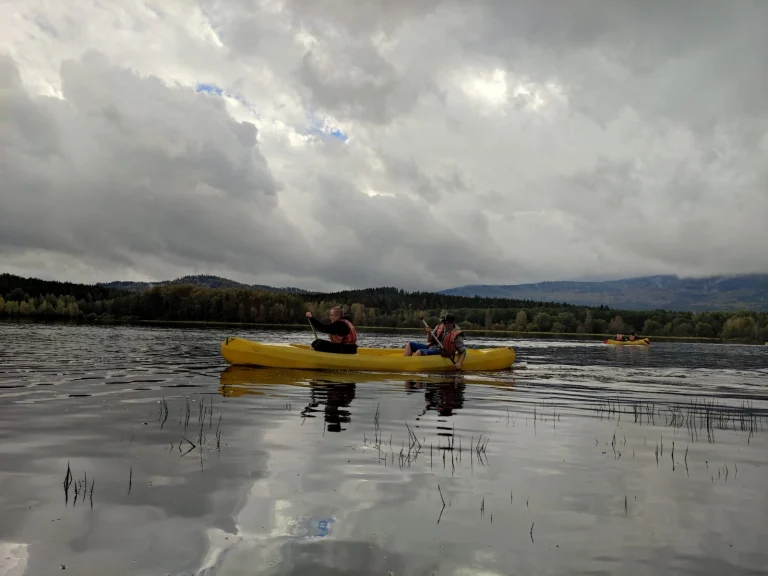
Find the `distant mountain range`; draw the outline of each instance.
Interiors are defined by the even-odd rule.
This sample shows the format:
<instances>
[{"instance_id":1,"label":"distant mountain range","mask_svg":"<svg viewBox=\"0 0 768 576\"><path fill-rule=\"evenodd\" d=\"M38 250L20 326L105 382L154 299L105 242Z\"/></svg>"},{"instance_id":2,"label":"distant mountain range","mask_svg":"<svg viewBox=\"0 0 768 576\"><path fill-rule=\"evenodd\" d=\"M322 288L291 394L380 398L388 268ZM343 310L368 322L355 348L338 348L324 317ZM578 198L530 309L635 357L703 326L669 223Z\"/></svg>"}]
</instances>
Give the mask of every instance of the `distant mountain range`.
<instances>
[{"instance_id":1,"label":"distant mountain range","mask_svg":"<svg viewBox=\"0 0 768 576\"><path fill-rule=\"evenodd\" d=\"M564 281L514 285L467 285L431 293L438 295L537 302L564 303L580 306L601 306L622 310L658 310L701 312L748 310L768 313L768 274L747 275L698 278L680 278L676 276L652 276L609 281ZM6 296L15 288L35 297L46 294L71 295L79 299L91 298L101 300L112 299L130 292L141 292L155 286L186 284L207 288L234 288L259 290L268 292L313 295L318 293L294 287L275 287L257 284L251 285L212 275L193 275L167 281L147 282L117 281L87 285L20 277L2 272L0 276L0 296ZM346 299L360 290L325 295ZM493 301L486 301L481 307L494 307ZM430 293L418 293L426 299ZM390 288L396 292L404 292L395 288Z\"/></svg>"},{"instance_id":2,"label":"distant mountain range","mask_svg":"<svg viewBox=\"0 0 768 576\"><path fill-rule=\"evenodd\" d=\"M471 297L501 298L550 302L560 302L588 306L604 305L615 309L638 310L661 309L700 312L716 310L731 311L739 309L768 312L768 274L717 276L702 278L682 278L670 275L641 277L610 281L594 281L590 282L566 281L513 285L467 285L440 291L440 294ZM275 287L263 285L249 285L213 275L194 275L167 281L149 282L118 281L98 284L107 288L140 292L152 287L173 284L192 284L196 286L210 288L247 288L272 292L306 294L310 291L294 287Z\"/></svg>"},{"instance_id":3,"label":"distant mountain range","mask_svg":"<svg viewBox=\"0 0 768 576\"><path fill-rule=\"evenodd\" d=\"M104 283L99 283L100 286L134 292L141 292L155 286L162 286L174 284L191 284L199 287L210 288L231 288L250 289L282 293L292 293L303 294L309 292L302 289L291 287L274 287L263 285L250 285L211 275L190 275L173 280L153 282L116 281Z\"/></svg>"},{"instance_id":4,"label":"distant mountain range","mask_svg":"<svg viewBox=\"0 0 768 576\"><path fill-rule=\"evenodd\" d=\"M605 305L612 308L634 310L666 309L670 310L700 312L718 310L737 310L768 311L768 273L736 276L718 276L703 278L681 278L669 275L633 278L613 281L580 282L574 281L545 282L532 284L508 285L468 285L441 291L441 294L472 297L506 298L552 302L561 302L589 306Z\"/></svg>"}]
</instances>

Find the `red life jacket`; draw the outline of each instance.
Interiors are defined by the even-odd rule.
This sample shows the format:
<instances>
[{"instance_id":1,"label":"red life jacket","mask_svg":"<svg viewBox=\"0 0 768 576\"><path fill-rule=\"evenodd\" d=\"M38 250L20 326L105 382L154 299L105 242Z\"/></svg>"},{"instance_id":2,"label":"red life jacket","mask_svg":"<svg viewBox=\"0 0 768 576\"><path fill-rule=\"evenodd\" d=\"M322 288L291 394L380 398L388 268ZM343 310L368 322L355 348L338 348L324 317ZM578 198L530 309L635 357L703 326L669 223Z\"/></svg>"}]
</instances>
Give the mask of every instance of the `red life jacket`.
<instances>
[{"instance_id":1,"label":"red life jacket","mask_svg":"<svg viewBox=\"0 0 768 576\"><path fill-rule=\"evenodd\" d=\"M445 357L453 357L456 351L455 342L456 337L463 332L459 328L455 328L441 339L441 337L445 331L445 326L441 323L435 331L435 334L442 345L441 355Z\"/></svg>"},{"instance_id":2,"label":"red life jacket","mask_svg":"<svg viewBox=\"0 0 768 576\"><path fill-rule=\"evenodd\" d=\"M445 357L453 357L456 351L455 340L462 332L459 328L455 328L448 333L447 333L441 342L442 344L442 350L441 355Z\"/></svg>"},{"instance_id":3,"label":"red life jacket","mask_svg":"<svg viewBox=\"0 0 768 576\"><path fill-rule=\"evenodd\" d=\"M338 344L356 344L356 331L352 323L345 319L342 319L343 322L346 323L349 328L350 332L346 336L332 335L329 336L331 342Z\"/></svg>"}]
</instances>

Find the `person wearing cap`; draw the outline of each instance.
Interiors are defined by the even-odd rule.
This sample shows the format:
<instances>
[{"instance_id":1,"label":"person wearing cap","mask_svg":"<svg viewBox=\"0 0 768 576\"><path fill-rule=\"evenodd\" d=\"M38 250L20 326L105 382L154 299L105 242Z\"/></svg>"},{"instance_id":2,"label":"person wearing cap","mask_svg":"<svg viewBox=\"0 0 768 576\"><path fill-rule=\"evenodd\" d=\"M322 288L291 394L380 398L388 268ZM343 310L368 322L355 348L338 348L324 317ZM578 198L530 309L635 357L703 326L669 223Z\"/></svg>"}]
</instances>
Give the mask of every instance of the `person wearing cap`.
<instances>
[{"instance_id":1,"label":"person wearing cap","mask_svg":"<svg viewBox=\"0 0 768 576\"><path fill-rule=\"evenodd\" d=\"M465 358L466 352L462 331L456 326L454 314L447 313L436 328L433 337L432 330L428 327L424 327L427 334L427 344L412 341L407 343L404 348L404 356L424 356L440 354L445 357L452 358L458 353L458 358L455 363L456 369L460 369ZM442 346L437 345L438 340Z\"/></svg>"}]
</instances>

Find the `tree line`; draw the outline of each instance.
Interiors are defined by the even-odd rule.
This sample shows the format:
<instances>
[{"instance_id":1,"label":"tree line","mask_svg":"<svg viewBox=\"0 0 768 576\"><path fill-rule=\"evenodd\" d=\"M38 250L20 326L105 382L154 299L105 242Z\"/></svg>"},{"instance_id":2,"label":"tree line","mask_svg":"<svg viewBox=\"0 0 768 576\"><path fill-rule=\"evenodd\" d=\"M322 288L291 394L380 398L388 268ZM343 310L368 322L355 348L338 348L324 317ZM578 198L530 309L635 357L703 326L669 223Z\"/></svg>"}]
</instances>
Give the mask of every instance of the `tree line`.
<instances>
[{"instance_id":1,"label":"tree line","mask_svg":"<svg viewBox=\"0 0 768 576\"><path fill-rule=\"evenodd\" d=\"M750 311L697 313L661 310L642 311L616 310L605 306L589 307L568 304L522 300L452 296L435 293L410 292L390 287L323 294L317 293L282 293L244 288L205 288L187 284L157 286L140 293L96 286L43 281L4 274L0 278L0 317L48 320L69 320L86 323L119 321L212 322L286 325L306 323L305 311L324 318L331 306L340 305L357 327L421 328L421 315L434 327L442 313L452 311L463 329L500 330L535 333L608 334L635 331L644 336L702 337L728 340L765 341L768 337L768 314Z\"/></svg>"}]
</instances>

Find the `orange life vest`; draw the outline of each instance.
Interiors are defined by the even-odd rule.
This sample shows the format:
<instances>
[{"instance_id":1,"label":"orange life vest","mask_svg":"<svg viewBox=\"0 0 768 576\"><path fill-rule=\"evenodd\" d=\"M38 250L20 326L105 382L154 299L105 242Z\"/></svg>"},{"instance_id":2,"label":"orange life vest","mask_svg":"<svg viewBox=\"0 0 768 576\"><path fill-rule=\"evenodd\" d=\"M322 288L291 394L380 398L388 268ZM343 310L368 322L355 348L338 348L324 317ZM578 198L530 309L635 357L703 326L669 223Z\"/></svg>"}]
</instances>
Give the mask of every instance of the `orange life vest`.
<instances>
[{"instance_id":1,"label":"orange life vest","mask_svg":"<svg viewBox=\"0 0 768 576\"><path fill-rule=\"evenodd\" d=\"M356 331L352 323L345 319L340 320L345 322L349 328L350 332L346 336L332 335L329 336L331 342L338 344L356 344Z\"/></svg>"},{"instance_id":2,"label":"orange life vest","mask_svg":"<svg viewBox=\"0 0 768 576\"><path fill-rule=\"evenodd\" d=\"M446 334L441 343L443 348L441 354L442 356L447 357L453 357L456 351L455 340L462 332L459 328L455 328L447 334Z\"/></svg>"},{"instance_id":3,"label":"orange life vest","mask_svg":"<svg viewBox=\"0 0 768 576\"><path fill-rule=\"evenodd\" d=\"M445 331L445 326L441 323L435 331L435 334L442 345L441 355L445 357L453 357L456 351L455 340L457 336L463 332L459 329L455 328L441 339L441 337Z\"/></svg>"}]
</instances>

